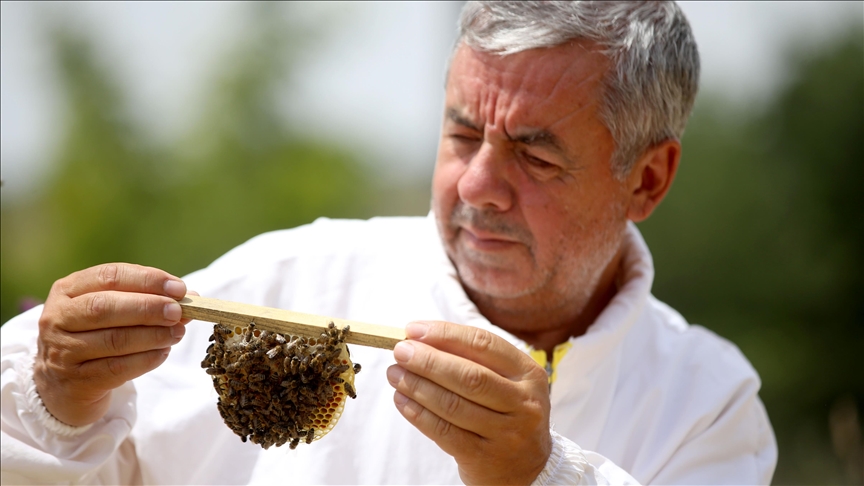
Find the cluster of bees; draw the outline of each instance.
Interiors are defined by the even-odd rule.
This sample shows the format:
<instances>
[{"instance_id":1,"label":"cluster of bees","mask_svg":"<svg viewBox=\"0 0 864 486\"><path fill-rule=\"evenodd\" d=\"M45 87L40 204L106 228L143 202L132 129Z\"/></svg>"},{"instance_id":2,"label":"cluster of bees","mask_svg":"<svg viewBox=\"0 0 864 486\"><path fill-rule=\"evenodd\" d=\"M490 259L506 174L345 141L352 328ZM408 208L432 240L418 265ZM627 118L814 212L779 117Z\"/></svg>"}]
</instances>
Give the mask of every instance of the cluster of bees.
<instances>
[{"instance_id":1,"label":"cluster of bees","mask_svg":"<svg viewBox=\"0 0 864 486\"><path fill-rule=\"evenodd\" d=\"M256 329L254 322L245 327L230 328L219 324L215 325L206 356L201 365L211 377L219 398L217 405L220 414L228 427L239 436L243 442L250 441L267 449L271 446L281 446L288 443L292 450L301 442L309 443L322 437L333 428L342 413L347 397L356 398L353 385L354 375L360 371L360 365L351 363L345 339L350 330L347 326L341 331L331 322L320 338L289 336Z\"/></svg>"}]
</instances>

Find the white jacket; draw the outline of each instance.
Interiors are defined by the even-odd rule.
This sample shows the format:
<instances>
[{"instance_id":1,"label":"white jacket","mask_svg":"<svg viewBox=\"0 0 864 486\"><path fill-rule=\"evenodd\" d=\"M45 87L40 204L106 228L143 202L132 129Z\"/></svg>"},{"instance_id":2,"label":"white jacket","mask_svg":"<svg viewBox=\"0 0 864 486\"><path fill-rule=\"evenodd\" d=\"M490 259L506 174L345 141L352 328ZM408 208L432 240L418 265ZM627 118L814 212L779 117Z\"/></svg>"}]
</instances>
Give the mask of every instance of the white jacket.
<instances>
[{"instance_id":1,"label":"white jacket","mask_svg":"<svg viewBox=\"0 0 864 486\"><path fill-rule=\"evenodd\" d=\"M45 411L32 384L32 365L41 307L14 318L2 327L2 484L23 483L267 484L460 483L455 461L401 417L392 402L393 393L384 372L394 361L391 352L352 345L352 357L364 367L356 380L357 399L348 402L340 422L329 435L310 445L263 449L236 436L221 422L210 378L200 367L213 325L195 321L161 367L115 390L108 415L89 427L75 428L60 424ZM760 384L757 374L735 346L700 327L688 325L679 314L650 295L653 267L649 251L634 225L630 224L618 293L584 336L571 339L569 349L558 362L551 393L554 451L536 484L646 483L667 484L768 484L777 459L775 440L766 413L757 395ZM425 218L378 218L367 221L321 220L303 227L264 234L236 248L205 269L185 277L187 287L205 296L399 327L418 319L444 320L491 330L527 352L526 343L490 324L465 295L440 244L432 216Z\"/></svg>"}]
</instances>

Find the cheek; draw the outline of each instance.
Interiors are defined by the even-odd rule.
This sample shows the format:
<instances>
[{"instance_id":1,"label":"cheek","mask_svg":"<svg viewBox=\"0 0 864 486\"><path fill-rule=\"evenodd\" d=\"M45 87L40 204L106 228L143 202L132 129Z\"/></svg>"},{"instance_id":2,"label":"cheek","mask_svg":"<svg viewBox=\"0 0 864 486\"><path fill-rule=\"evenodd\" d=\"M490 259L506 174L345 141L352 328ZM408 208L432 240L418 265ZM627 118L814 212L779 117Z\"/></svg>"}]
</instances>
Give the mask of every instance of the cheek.
<instances>
[{"instance_id":1,"label":"cheek","mask_svg":"<svg viewBox=\"0 0 864 486\"><path fill-rule=\"evenodd\" d=\"M584 233L596 230L596 225L591 222L596 215L598 200L585 193L584 188L573 184L569 185L559 184L553 181L541 184L526 179L520 182L518 191L520 202L519 207L525 222L534 236L536 257L541 260L554 259L559 255L563 248L570 248L572 253L578 246L573 242L581 242L590 237Z\"/></svg>"},{"instance_id":2,"label":"cheek","mask_svg":"<svg viewBox=\"0 0 864 486\"><path fill-rule=\"evenodd\" d=\"M560 248L561 242L566 239L567 235L572 233L575 220L579 216L570 213L562 202L541 193L536 195L524 195L521 207L522 215L535 239L536 251L540 253L548 253Z\"/></svg>"},{"instance_id":3,"label":"cheek","mask_svg":"<svg viewBox=\"0 0 864 486\"><path fill-rule=\"evenodd\" d=\"M432 185L432 191L434 210L439 214L448 214L458 199L458 183L461 176L464 171L464 165L460 162L447 157L440 152L433 176Z\"/></svg>"}]
</instances>

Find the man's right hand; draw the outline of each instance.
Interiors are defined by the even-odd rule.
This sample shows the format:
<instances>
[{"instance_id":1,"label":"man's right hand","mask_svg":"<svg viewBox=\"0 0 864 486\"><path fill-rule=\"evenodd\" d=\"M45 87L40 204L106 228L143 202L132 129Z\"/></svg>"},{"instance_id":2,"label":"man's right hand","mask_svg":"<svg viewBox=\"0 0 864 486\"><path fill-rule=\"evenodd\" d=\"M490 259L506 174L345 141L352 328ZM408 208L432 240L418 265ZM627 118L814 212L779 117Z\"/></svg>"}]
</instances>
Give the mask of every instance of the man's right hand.
<instances>
[{"instance_id":1,"label":"man's right hand","mask_svg":"<svg viewBox=\"0 0 864 486\"><path fill-rule=\"evenodd\" d=\"M189 320L181 320L182 309L177 302L186 295L186 286L182 280L158 269L123 263L114 263L93 267L72 274L54 283L46 301L39 322L38 350L34 364L34 380L39 394L47 410L60 421L73 426L82 426L96 422L107 412L111 401L111 391L124 383L156 368L164 362L172 345L177 344L185 333L185 325Z\"/></svg>"}]
</instances>

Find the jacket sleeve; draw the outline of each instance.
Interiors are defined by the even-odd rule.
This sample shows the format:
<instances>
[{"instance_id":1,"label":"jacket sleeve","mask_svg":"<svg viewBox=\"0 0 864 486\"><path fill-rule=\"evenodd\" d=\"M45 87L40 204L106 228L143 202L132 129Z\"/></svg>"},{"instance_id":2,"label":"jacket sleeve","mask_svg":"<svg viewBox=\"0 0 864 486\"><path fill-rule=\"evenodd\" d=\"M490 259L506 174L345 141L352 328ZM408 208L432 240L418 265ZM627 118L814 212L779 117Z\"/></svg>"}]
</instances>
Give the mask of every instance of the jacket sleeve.
<instances>
[{"instance_id":1,"label":"jacket sleeve","mask_svg":"<svg viewBox=\"0 0 864 486\"><path fill-rule=\"evenodd\" d=\"M605 484L626 485L635 485L639 483L625 471L603 456L594 452L584 451L575 443L552 430L553 449L549 459L543 470L531 485L536 486L559 485L601 485Z\"/></svg>"},{"instance_id":2,"label":"jacket sleeve","mask_svg":"<svg viewBox=\"0 0 864 486\"><path fill-rule=\"evenodd\" d=\"M2 436L2 484L94 483L99 484L132 484L141 482L134 446L128 436L136 418L135 404L136 396L134 385L130 382L113 391L112 402L107 414L96 423L83 427L73 427L59 422L46 410L37 392L33 378L33 358L37 350L38 320L42 310L39 306L9 321L0 328L2 339L2 355L0 361L2 407L0 429Z\"/></svg>"}]
</instances>

